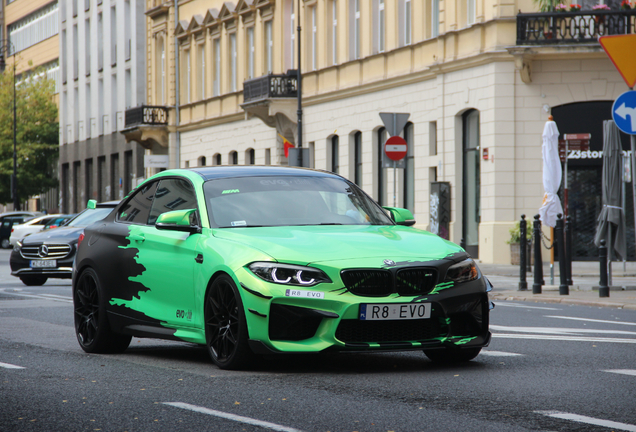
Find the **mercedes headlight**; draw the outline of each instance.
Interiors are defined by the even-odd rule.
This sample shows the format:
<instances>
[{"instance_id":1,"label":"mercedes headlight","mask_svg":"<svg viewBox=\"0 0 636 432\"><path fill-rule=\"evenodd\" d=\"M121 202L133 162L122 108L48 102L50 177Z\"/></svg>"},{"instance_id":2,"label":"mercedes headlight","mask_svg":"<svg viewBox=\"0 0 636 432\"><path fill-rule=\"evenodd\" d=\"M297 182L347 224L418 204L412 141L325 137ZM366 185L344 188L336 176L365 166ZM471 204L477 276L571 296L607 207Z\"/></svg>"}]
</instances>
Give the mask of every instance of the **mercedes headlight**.
<instances>
[{"instance_id":1,"label":"mercedes headlight","mask_svg":"<svg viewBox=\"0 0 636 432\"><path fill-rule=\"evenodd\" d=\"M455 264L449 267L446 275L445 282L449 282L462 283L472 281L478 279L478 272L477 267L474 261L470 258Z\"/></svg>"},{"instance_id":2,"label":"mercedes headlight","mask_svg":"<svg viewBox=\"0 0 636 432\"><path fill-rule=\"evenodd\" d=\"M310 287L322 283L331 281L327 275L322 271L315 268L296 265L267 262L255 262L247 266L253 273L265 281L285 285L301 286Z\"/></svg>"}]
</instances>

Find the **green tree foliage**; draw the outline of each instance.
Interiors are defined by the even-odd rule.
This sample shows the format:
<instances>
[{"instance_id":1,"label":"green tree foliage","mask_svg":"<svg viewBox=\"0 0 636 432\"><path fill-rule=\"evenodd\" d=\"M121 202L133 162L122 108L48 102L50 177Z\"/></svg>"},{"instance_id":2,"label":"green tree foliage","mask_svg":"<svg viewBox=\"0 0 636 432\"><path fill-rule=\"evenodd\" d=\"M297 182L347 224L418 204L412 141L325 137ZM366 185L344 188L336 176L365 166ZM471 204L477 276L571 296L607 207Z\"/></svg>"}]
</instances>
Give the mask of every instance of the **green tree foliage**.
<instances>
[{"instance_id":1,"label":"green tree foliage","mask_svg":"<svg viewBox=\"0 0 636 432\"><path fill-rule=\"evenodd\" d=\"M45 192L59 184L53 169L59 152L58 111L54 98L55 81L46 78L44 71L36 70L28 77L16 85L17 161L18 195L21 202L31 196ZM0 203L11 203L11 176L13 172L13 103L14 99L13 68L10 63L0 77Z\"/></svg>"}]
</instances>

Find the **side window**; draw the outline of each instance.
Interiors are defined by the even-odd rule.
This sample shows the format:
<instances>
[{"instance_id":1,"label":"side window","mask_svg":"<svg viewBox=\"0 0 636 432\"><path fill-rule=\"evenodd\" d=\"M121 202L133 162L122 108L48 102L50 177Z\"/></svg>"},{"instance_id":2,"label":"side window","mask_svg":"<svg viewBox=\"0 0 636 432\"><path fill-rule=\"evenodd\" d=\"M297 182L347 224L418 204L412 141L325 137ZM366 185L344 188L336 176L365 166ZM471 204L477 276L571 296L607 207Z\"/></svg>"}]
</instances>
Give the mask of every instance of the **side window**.
<instances>
[{"instance_id":1,"label":"side window","mask_svg":"<svg viewBox=\"0 0 636 432\"><path fill-rule=\"evenodd\" d=\"M197 209L196 195L192 186L188 181L180 179L166 179L160 181L157 189L148 220L148 224L154 225L159 215L163 213L176 210Z\"/></svg>"},{"instance_id":2,"label":"side window","mask_svg":"<svg viewBox=\"0 0 636 432\"><path fill-rule=\"evenodd\" d=\"M158 182L153 182L153 183L145 185L137 191L134 194L120 210L116 218L117 221L128 222L138 224L145 224L147 223L150 210L157 186Z\"/></svg>"}]
</instances>

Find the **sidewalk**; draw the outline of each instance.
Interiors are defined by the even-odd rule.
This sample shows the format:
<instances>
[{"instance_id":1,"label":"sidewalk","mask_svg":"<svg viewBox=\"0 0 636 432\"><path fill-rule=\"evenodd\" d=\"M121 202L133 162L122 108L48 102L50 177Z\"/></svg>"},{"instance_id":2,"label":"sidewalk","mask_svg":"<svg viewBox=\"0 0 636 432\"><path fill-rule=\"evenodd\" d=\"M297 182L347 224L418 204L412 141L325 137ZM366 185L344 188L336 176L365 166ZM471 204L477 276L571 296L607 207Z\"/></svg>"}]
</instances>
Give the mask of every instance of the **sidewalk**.
<instances>
[{"instance_id":1,"label":"sidewalk","mask_svg":"<svg viewBox=\"0 0 636 432\"><path fill-rule=\"evenodd\" d=\"M559 265L555 262L554 271L554 281L551 285L550 263L544 264L544 282L541 294L532 294L534 280L532 271L526 273L528 291L519 291L520 266L478 263L483 274L490 280L494 287L489 297L494 300L508 300L581 305L596 307L609 307L636 310L636 262L627 262L624 269L623 263L612 263L612 284L609 298L599 298L598 287L600 278L599 263L595 261L572 263L573 285L569 286L569 295L559 295Z\"/></svg>"}]
</instances>

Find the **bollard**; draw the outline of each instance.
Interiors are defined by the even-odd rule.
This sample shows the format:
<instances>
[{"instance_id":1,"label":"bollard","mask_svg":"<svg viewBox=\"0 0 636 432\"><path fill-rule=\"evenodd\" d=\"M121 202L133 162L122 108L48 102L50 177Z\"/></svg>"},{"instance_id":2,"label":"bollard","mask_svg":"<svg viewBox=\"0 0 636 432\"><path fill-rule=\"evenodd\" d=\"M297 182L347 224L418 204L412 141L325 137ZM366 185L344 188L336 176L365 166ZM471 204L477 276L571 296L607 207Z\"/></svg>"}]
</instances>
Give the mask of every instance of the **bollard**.
<instances>
[{"instance_id":1,"label":"bollard","mask_svg":"<svg viewBox=\"0 0 636 432\"><path fill-rule=\"evenodd\" d=\"M534 215L533 230L534 256L534 273L533 294L542 294L543 276L543 266L541 254L541 226L540 215Z\"/></svg>"},{"instance_id":2,"label":"bollard","mask_svg":"<svg viewBox=\"0 0 636 432\"><path fill-rule=\"evenodd\" d=\"M572 271L572 240L571 221L571 217L568 215L565 220L565 245L566 255L567 283L569 286L573 286Z\"/></svg>"},{"instance_id":3,"label":"bollard","mask_svg":"<svg viewBox=\"0 0 636 432\"><path fill-rule=\"evenodd\" d=\"M603 238L600 242L599 252L600 270L599 295L599 297L610 297L610 290L608 285L607 258L607 249L606 242Z\"/></svg>"},{"instance_id":4,"label":"bollard","mask_svg":"<svg viewBox=\"0 0 636 432\"><path fill-rule=\"evenodd\" d=\"M528 287L527 286L526 275L527 269L526 264L527 242L526 234L527 232L527 222L525 219L525 214L522 214L520 224L520 274L519 291L527 291Z\"/></svg>"},{"instance_id":5,"label":"bollard","mask_svg":"<svg viewBox=\"0 0 636 432\"><path fill-rule=\"evenodd\" d=\"M561 214L557 214L557 218L555 230L555 234L557 245L557 250L559 258L559 268L560 276L559 295L569 295L569 286L567 283L567 263L565 250L564 237L564 221Z\"/></svg>"}]
</instances>

